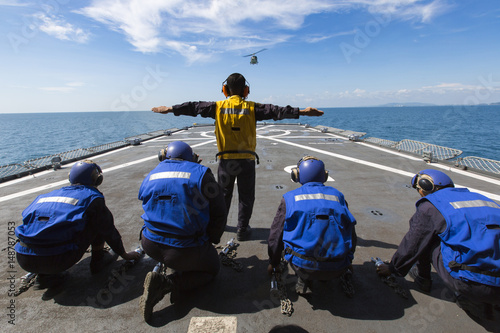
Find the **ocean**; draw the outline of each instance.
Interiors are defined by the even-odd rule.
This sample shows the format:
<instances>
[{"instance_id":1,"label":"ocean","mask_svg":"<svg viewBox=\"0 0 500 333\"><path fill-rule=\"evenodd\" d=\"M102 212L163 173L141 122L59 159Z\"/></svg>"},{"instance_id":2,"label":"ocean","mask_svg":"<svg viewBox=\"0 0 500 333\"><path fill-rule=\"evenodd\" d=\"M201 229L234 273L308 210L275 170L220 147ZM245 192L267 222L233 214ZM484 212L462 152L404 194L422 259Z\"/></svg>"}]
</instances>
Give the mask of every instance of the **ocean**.
<instances>
[{"instance_id":1,"label":"ocean","mask_svg":"<svg viewBox=\"0 0 500 333\"><path fill-rule=\"evenodd\" d=\"M462 150L462 156L476 156L500 161L500 105L473 105L471 106L440 106L320 108L326 113L321 117L302 117L297 120L286 120L285 122L299 122L313 126L320 125L367 133L366 137L373 137L395 141L406 139L419 141ZM129 111L127 112L91 112L0 114L0 165L19 163L28 160L80 148L85 148L121 140L125 138L153 131L189 126L194 123L203 124L212 124L214 120L209 118L155 114L150 111Z\"/></svg>"}]
</instances>

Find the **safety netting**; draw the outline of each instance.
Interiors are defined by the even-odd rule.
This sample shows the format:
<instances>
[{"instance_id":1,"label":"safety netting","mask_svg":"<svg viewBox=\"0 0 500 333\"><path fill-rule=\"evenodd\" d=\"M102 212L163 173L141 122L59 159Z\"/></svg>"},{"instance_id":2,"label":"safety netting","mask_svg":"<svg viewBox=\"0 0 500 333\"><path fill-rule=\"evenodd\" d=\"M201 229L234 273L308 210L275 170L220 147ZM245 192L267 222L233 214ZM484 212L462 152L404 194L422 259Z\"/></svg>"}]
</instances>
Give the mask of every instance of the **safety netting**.
<instances>
[{"instance_id":1,"label":"safety netting","mask_svg":"<svg viewBox=\"0 0 500 333\"><path fill-rule=\"evenodd\" d=\"M466 156L468 157L458 158L455 164L471 168L478 169L484 171L494 173L500 175L500 161L478 157L472 156Z\"/></svg>"},{"instance_id":2,"label":"safety netting","mask_svg":"<svg viewBox=\"0 0 500 333\"><path fill-rule=\"evenodd\" d=\"M80 159L102 153L130 145L128 141L124 140L86 148L81 148L69 151L28 160L21 163L12 164L0 166L0 181L8 180L20 177L44 170L54 168L54 166L75 161Z\"/></svg>"}]
</instances>

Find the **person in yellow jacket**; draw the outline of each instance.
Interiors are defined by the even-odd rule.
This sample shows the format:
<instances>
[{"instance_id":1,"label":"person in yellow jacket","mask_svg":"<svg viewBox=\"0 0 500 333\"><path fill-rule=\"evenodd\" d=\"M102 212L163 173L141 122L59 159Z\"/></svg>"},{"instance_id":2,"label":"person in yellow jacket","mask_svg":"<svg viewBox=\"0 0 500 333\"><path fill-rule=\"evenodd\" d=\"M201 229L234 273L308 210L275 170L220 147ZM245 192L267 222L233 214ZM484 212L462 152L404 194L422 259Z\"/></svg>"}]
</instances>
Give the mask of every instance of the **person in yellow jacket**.
<instances>
[{"instance_id":1,"label":"person in yellow jacket","mask_svg":"<svg viewBox=\"0 0 500 333\"><path fill-rule=\"evenodd\" d=\"M214 102L188 102L169 107L163 106L151 108L155 113L173 113L177 116L181 115L198 116L215 119L215 134L217 139L218 151L217 155L220 159L218 170L218 183L222 186L228 213L236 179L238 184L239 210L238 214L237 237L239 241L249 240L251 232L249 222L252 214L255 197L255 159L258 163L258 156L255 152L256 146L256 121L290 119L297 119L301 116L323 116L323 111L309 107L302 110L289 106L282 107L270 104L262 104L245 100L251 90L244 76L238 73L233 73L222 83L222 92L226 96L225 100Z\"/></svg>"}]
</instances>

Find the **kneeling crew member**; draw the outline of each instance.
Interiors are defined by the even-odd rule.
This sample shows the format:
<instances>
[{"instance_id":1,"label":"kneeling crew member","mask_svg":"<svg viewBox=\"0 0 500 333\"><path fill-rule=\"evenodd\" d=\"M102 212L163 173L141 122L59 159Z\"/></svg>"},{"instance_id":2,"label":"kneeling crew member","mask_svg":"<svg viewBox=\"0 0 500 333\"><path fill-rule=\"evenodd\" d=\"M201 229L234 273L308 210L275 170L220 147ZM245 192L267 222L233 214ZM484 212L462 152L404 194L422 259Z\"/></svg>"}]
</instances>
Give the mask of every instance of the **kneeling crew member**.
<instances>
[{"instance_id":1,"label":"kneeling crew member","mask_svg":"<svg viewBox=\"0 0 500 333\"><path fill-rule=\"evenodd\" d=\"M283 251L284 256L298 277L296 288L297 294L309 294L312 280L330 280L337 277L341 277L342 283L351 290L352 264L357 239L355 231L356 222L350 211L342 193L333 187L323 185L329 177L322 161L310 156L306 156L298 162L297 168L292 169L292 181L300 182L302 186L285 194L278 209L271 227L268 243L269 264L267 273L272 274L273 269L278 269Z\"/></svg>"},{"instance_id":2,"label":"kneeling crew member","mask_svg":"<svg viewBox=\"0 0 500 333\"><path fill-rule=\"evenodd\" d=\"M179 292L199 287L213 280L220 270L219 256L212 243L218 244L226 226L227 214L223 193L210 169L197 163L197 158L189 145L181 141L174 141L159 153L160 164L152 170L144 180L140 188L138 198L142 201L144 225L142 231L142 245L145 252L153 259L164 264L176 272L167 276L154 271L147 273L144 284L144 293L140 300L140 306L145 320L149 321L152 315L153 308L167 293L171 292L171 303L173 303Z\"/></svg>"},{"instance_id":3,"label":"kneeling crew member","mask_svg":"<svg viewBox=\"0 0 500 333\"><path fill-rule=\"evenodd\" d=\"M457 304L473 316L491 319L494 307L500 310L500 206L489 198L464 188L455 188L452 179L441 171L426 168L412 178L412 187L418 190L421 197L416 204L416 211L410 220L410 227L389 264L381 265L377 270L379 275L387 276L393 273L399 276L405 276L408 272L422 291L429 292L432 286L431 273L431 263L446 286L455 293Z\"/></svg>"},{"instance_id":4,"label":"kneeling crew member","mask_svg":"<svg viewBox=\"0 0 500 333\"><path fill-rule=\"evenodd\" d=\"M35 285L36 289L42 289L54 287L62 283L64 276L63 272L77 263L83 256L91 244L91 256L90 269L92 274L96 274L117 258L103 249L105 242L118 254L125 260L139 260L140 254L133 251L127 253L124 248L120 234L115 227L113 216L105 204L104 195L96 188L102 183L103 177L101 167L89 160L76 162L71 169L69 175L70 185L39 196L22 212L23 224L16 228L16 235L20 241L15 247L19 265L26 271L38 274Z\"/></svg>"}]
</instances>

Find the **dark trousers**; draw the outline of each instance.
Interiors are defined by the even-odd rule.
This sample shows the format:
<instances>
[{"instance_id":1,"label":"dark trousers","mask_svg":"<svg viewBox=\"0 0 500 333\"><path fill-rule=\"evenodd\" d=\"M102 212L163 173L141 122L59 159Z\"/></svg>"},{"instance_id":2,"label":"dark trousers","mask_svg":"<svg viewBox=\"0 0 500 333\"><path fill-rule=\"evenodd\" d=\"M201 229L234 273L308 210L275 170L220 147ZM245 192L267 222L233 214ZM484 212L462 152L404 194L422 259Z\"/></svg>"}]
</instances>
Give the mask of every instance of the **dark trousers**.
<instances>
[{"instance_id":1,"label":"dark trousers","mask_svg":"<svg viewBox=\"0 0 500 333\"><path fill-rule=\"evenodd\" d=\"M345 273L350 267L352 273L352 266L347 267L343 269L336 271L325 271L311 270L302 268L290 263L290 267L294 270L295 274L303 280L315 280L326 281L334 279L339 277Z\"/></svg>"},{"instance_id":2,"label":"dark trousers","mask_svg":"<svg viewBox=\"0 0 500 333\"><path fill-rule=\"evenodd\" d=\"M56 255L48 256L27 255L18 253L16 255L17 260L21 268L28 272L43 274L55 274L63 272L76 264L82 258L89 246L93 245L101 247L104 242L103 237L92 232L91 228L86 227L82 234L78 239L77 244L77 249Z\"/></svg>"},{"instance_id":3,"label":"dark trousers","mask_svg":"<svg viewBox=\"0 0 500 333\"><path fill-rule=\"evenodd\" d=\"M453 278L448 272L444 266L441 250L441 246L438 246L434 251L432 257L432 263L437 273L441 278L447 287L453 291L456 295L460 295L466 298L471 302L492 304L500 306L500 287L495 287L470 281L468 282Z\"/></svg>"},{"instance_id":4,"label":"dark trousers","mask_svg":"<svg viewBox=\"0 0 500 333\"><path fill-rule=\"evenodd\" d=\"M213 280L220 270L220 262L218 254L215 248L208 242L203 245L198 247L182 248L178 248L154 242L148 239L143 235L141 241L142 247L147 255L155 260L164 264L176 272L171 277L173 280L175 287L182 291L196 288L205 284Z\"/></svg>"},{"instance_id":5,"label":"dark trousers","mask_svg":"<svg viewBox=\"0 0 500 333\"><path fill-rule=\"evenodd\" d=\"M244 228L248 226L252 214L255 198L255 160L247 159L221 159L218 168L218 184L222 187L228 213L231 203L235 180L237 180L238 195L239 201L238 210L238 228Z\"/></svg>"}]
</instances>

